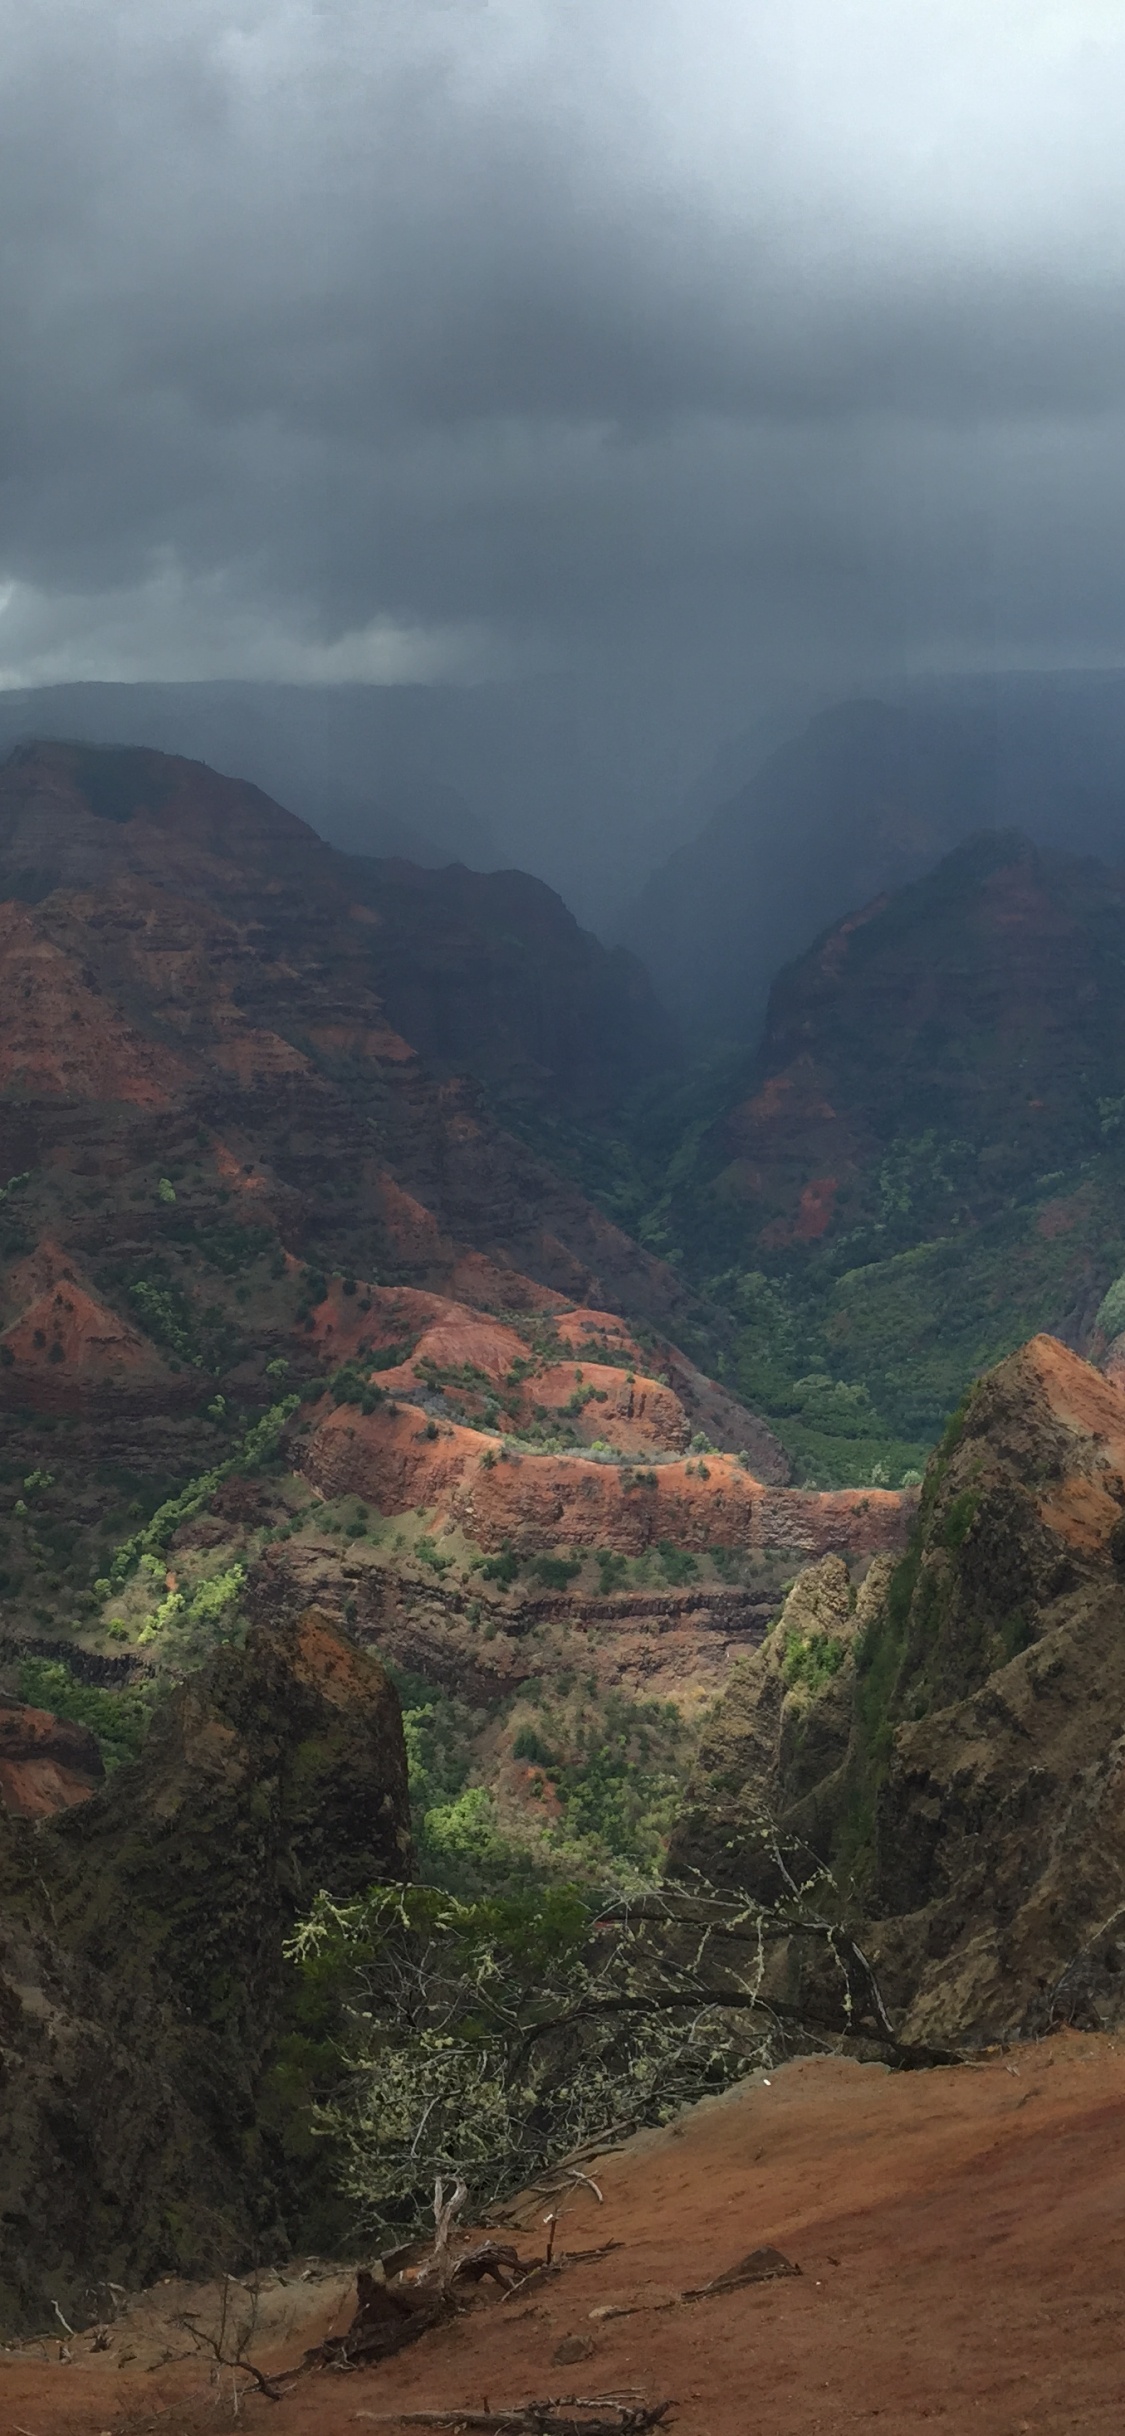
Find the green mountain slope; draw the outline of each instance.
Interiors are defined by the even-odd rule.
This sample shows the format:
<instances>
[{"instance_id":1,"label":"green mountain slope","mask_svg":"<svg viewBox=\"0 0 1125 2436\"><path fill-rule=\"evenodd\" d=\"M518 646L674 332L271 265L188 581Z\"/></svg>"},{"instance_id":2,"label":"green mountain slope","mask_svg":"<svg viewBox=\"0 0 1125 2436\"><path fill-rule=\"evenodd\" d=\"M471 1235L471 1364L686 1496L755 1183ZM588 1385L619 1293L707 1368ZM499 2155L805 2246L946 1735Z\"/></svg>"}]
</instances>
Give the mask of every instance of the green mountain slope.
<instances>
[{"instance_id":1,"label":"green mountain slope","mask_svg":"<svg viewBox=\"0 0 1125 2436\"><path fill-rule=\"evenodd\" d=\"M1125 1258L1125 881L1094 861L1042 853L1015 834L989 833L958 848L931 874L839 921L777 978L759 1052L725 1057L636 1098L617 1134L555 1136L554 1151L637 1237L706 1293L720 1316L711 1364L775 1426L806 1478L858 1484L916 1469L968 1382L1037 1329L1048 1327L1083 1349L1098 1348L1098 1311Z\"/></svg>"}]
</instances>

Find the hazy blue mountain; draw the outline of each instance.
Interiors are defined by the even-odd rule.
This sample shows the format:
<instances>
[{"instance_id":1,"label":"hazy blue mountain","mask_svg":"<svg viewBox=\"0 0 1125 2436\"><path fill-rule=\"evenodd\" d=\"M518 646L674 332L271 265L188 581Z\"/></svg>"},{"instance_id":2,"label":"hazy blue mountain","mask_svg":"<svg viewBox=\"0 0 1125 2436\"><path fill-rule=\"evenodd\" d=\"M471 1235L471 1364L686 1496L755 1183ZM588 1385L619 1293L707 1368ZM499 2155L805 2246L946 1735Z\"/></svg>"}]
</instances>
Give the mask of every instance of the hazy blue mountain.
<instances>
[{"instance_id":1,"label":"hazy blue mountain","mask_svg":"<svg viewBox=\"0 0 1125 2436\"><path fill-rule=\"evenodd\" d=\"M0 694L0 751L35 737L145 746L195 759L252 782L299 813L330 842L354 853L402 854L429 867L459 860L474 869L523 868L561 893L584 925L605 929L610 916L683 833L662 824L711 757L727 721L658 696L657 689L583 680L560 673L479 684L311 685L222 682L69 685ZM716 797L711 788L698 816L705 819Z\"/></svg>"},{"instance_id":2,"label":"hazy blue mountain","mask_svg":"<svg viewBox=\"0 0 1125 2436\"><path fill-rule=\"evenodd\" d=\"M31 737L142 745L206 761L213 767L248 779L291 806L331 842L353 852L402 856L430 868L456 861L487 871L506 860L486 815L427 760L423 735L411 740L409 713L427 709L432 689L287 686L234 682L182 684L72 684L0 695L0 754Z\"/></svg>"},{"instance_id":3,"label":"hazy blue mountain","mask_svg":"<svg viewBox=\"0 0 1125 2436\"><path fill-rule=\"evenodd\" d=\"M759 1029L771 978L842 912L918 876L965 836L984 829L1017 827L1038 843L1120 859L1125 852L1125 679L1082 674L1062 677L963 680L914 688L904 699L852 701L823 712L776 752L645 882L619 924L619 934L648 965L667 1004L703 1032L750 1039Z\"/></svg>"}]
</instances>

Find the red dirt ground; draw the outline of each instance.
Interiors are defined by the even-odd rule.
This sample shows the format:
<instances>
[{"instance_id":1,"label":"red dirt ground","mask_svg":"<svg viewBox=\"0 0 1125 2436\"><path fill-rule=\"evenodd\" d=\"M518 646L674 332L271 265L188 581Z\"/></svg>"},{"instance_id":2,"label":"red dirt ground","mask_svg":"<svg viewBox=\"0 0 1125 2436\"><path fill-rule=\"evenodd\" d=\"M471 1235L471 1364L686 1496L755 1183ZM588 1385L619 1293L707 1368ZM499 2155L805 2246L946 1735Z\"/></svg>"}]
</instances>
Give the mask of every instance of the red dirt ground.
<instances>
[{"instance_id":1,"label":"red dirt ground","mask_svg":"<svg viewBox=\"0 0 1125 2436\"><path fill-rule=\"evenodd\" d=\"M1125 2055L1107 2038L1067 2034L954 2070L900 2076L838 2060L803 2061L695 2111L665 2133L645 2135L597 2168L605 2205L584 2190L568 2207L559 2241L575 2248L615 2239L622 2248L600 2263L574 2267L522 2304L489 2302L381 2368L303 2376L285 2401L242 2400L241 2425L291 2436L353 2436L383 2413L509 2405L542 2395L641 2388L649 2398L674 2397L676 2436L916 2435L936 2422L963 2436L1118 2436L1125 2421ZM121 2373L78 2347L72 2366L34 2365L0 2352L0 2431L49 2436L204 2429L232 2424L229 2382L221 2402L197 2364ZM677 2298L761 2244L775 2244L801 2268L800 2277L695 2302ZM295 2284L308 2298L286 2353L263 2354L275 2369L326 2330L325 2290ZM593 2347L575 2366L553 2362L559 2342L578 2336ZM534 2250L542 2204L525 2218L524 2251ZM590 2314L609 2305L624 2313L604 2320Z\"/></svg>"}]
</instances>

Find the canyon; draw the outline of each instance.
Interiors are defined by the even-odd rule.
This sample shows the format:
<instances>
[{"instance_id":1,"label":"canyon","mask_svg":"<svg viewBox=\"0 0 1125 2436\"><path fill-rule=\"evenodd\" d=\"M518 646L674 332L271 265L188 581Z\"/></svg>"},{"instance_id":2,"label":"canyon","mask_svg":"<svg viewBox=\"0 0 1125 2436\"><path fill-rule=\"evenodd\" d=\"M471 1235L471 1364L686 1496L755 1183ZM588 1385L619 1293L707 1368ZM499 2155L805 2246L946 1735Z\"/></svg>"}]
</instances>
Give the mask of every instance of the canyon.
<instances>
[{"instance_id":1,"label":"canyon","mask_svg":"<svg viewBox=\"0 0 1125 2436\"><path fill-rule=\"evenodd\" d=\"M903 1539L911 1498L880 1490L829 1495L793 1488L777 1437L697 1359L722 1319L499 1121L497 1109L550 1086L554 1104L590 1112L667 1052L666 1030L640 969L583 934L548 890L517 875L425 872L340 855L254 789L155 753L57 746L22 749L0 778L0 882L4 887L0 1247L0 1388L8 1463L3 1627L9 1652L72 1645L75 1665L109 1664L130 1645L150 1668L163 1648L150 1626L168 1585L148 1574L148 1608L98 1590L123 1527L231 1458L234 1431L285 1401L282 1445L295 1496L337 1513L350 1499L387 1519L426 1514L462 1558L650 1559L660 1600L671 1594L657 1550L701 1568L781 1569L830 1547L862 1555ZM263 1553L227 1511L226 1570ZM714 1635L698 1627L701 1681L712 1681ZM753 1632L762 1597L747 1580L741 1629ZM739 1600L729 1579L719 1602L728 1618Z\"/></svg>"},{"instance_id":2,"label":"canyon","mask_svg":"<svg viewBox=\"0 0 1125 2436\"><path fill-rule=\"evenodd\" d=\"M5 2049L2 2310L13 2343L60 2308L84 2326L111 2293L257 2261L284 2288L295 2258L354 2240L327 2148L308 2129L337 2068L334 2028L292 1968L292 1939L320 1893L344 1907L416 1873L470 1903L526 1886L714 1900L775 1923L762 1993L779 2056L811 2041L851 2050L844 2075L947 2054L973 2073L995 2048L1101 2035L1121 2022L1118 1644L1125 1520L1125 1307L1115 1303L1119 906L1114 883L1006 839L960 849L929 881L838 923L776 987L762 1052L668 1173L664 1217L700 1255L666 1260L581 1182L588 1150L663 1073L674 1039L640 967L587 936L539 882L344 857L255 790L169 756L60 745L22 749L0 778L0 1994ZM915 1391L918 1461L814 1468L778 1379L845 1406L870 1376L847 1368L878 1278L917 1259L935 1222L970 1288L991 1228L1008 1248L998 1353L953 1414L956 1360ZM822 1906L876 1975L881 2024L787 1917L795 1900ZM801 1374L800 1281L809 1279L836 1374ZM763 2240L800 2234L782 2185ZM814 2144L827 2138L814 2080L800 2082ZM1040 1248L1041 1272L1009 1256L1012 1224ZM707 2109L682 2134L707 2167Z\"/></svg>"}]
</instances>

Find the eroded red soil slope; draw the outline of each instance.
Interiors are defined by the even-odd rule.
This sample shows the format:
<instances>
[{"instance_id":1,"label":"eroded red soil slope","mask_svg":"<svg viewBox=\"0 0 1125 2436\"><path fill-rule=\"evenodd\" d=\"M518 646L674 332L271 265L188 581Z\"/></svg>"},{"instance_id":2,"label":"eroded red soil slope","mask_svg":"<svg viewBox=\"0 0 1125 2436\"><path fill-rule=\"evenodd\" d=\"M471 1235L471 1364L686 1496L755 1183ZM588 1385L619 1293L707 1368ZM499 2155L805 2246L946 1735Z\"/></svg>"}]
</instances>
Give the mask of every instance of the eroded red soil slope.
<instances>
[{"instance_id":1,"label":"eroded red soil slope","mask_svg":"<svg viewBox=\"0 0 1125 2436\"><path fill-rule=\"evenodd\" d=\"M568 2205L561 2239L576 2249L605 2241L622 2244L602 2262L572 2268L524 2303L484 2302L459 2323L375 2370L301 2377L285 2401L243 2397L240 2412L248 2430L268 2426L277 2436L343 2436L384 2413L492 2408L551 2393L600 2393L637 2386L652 2398L675 2397L671 2423L680 2436L813 2436L815 2430L915 2436L933 2423L955 2436L1116 2436L1122 2423L1121 2274L1125 2268L1121 2136L1125 2133L1125 2055L1095 2037L1061 2035L969 2067L905 2076L835 2060L801 2062L646 2136L597 2168L604 2204L585 2190ZM34 2427L37 2436L97 2436L97 2431L218 2428L231 2422L229 2377L222 2400L198 2363L159 2363L162 2352L183 2352L183 2331L161 2320L161 2291L116 2330L109 2354L75 2343L71 2366L0 2354L0 2427ZM340 2284L304 2282L296 2269L267 2318L290 2327L263 2355L275 2369L341 2323ZM773 2243L801 2268L799 2277L686 2302L678 2295L722 2272L749 2249ZM541 2240L541 2202L517 2237L527 2252ZM165 2314L194 2304L183 2288L168 2288ZM578 2361L555 2359L561 2343L590 2347ZM133 2350L133 2366L115 2367L116 2354Z\"/></svg>"}]
</instances>

